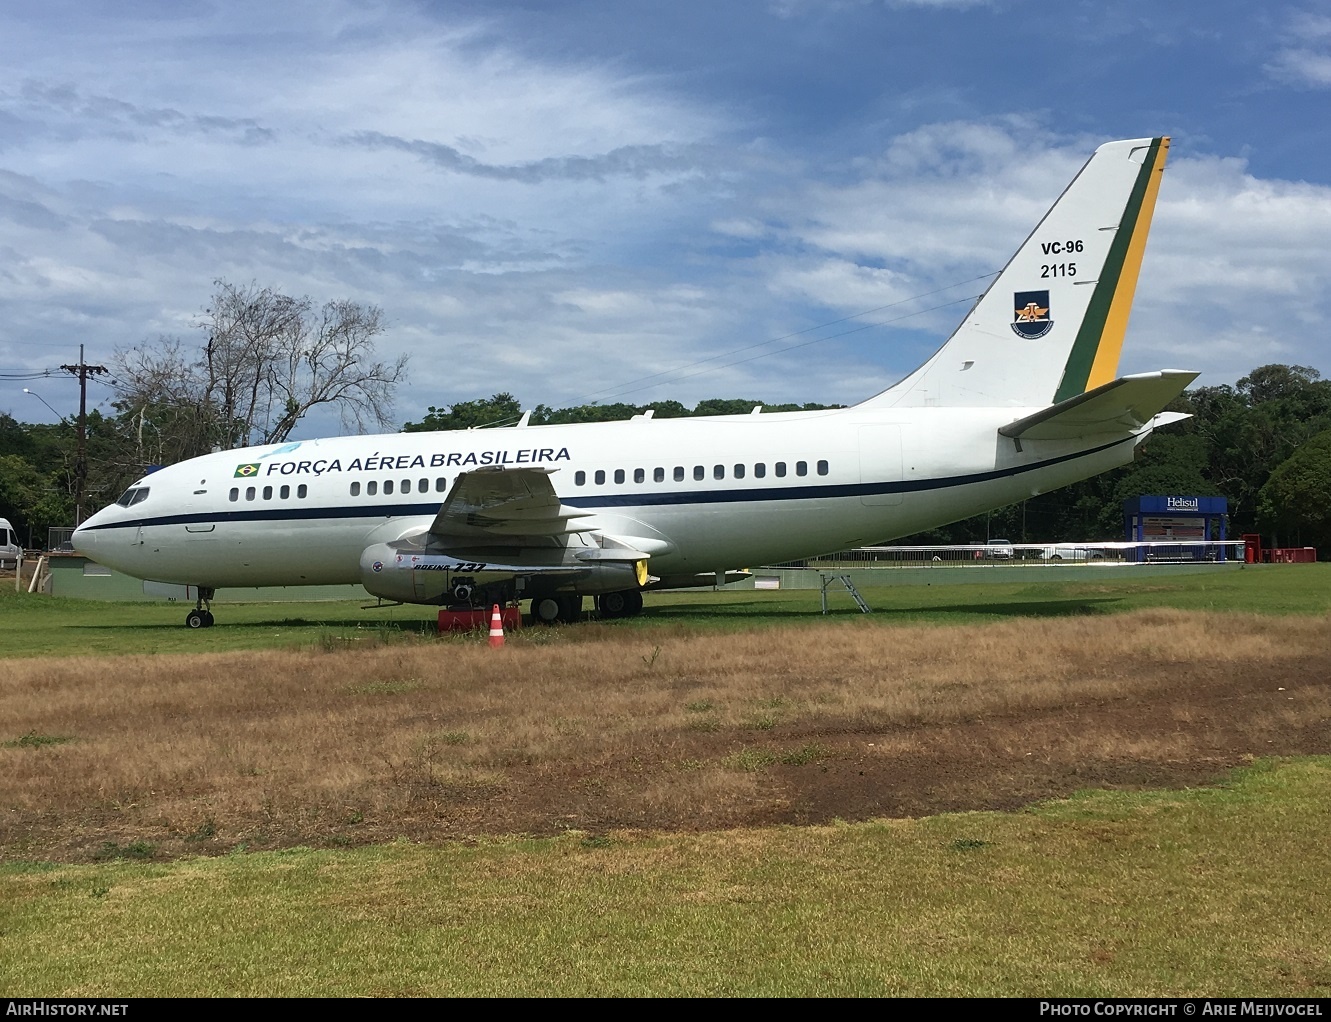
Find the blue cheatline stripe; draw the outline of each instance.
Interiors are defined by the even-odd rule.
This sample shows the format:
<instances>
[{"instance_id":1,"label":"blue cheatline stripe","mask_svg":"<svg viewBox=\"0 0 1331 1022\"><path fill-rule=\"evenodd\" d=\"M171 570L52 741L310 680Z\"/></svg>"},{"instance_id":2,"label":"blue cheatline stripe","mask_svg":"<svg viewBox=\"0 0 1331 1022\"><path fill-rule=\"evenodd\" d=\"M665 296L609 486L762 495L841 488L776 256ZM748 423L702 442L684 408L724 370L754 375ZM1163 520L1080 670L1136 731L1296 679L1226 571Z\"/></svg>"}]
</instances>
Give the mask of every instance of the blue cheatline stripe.
<instances>
[{"instance_id":1,"label":"blue cheatline stripe","mask_svg":"<svg viewBox=\"0 0 1331 1022\"><path fill-rule=\"evenodd\" d=\"M932 479L845 484L832 484L677 492L647 492L611 495L561 496L561 502L572 507L592 509L606 508L809 500L929 491L992 481L1050 467L1103 452L1137 439L1133 435L1100 446L1024 466ZM186 524L275 521L300 521L431 516L437 514L442 502L424 503L294 507L167 515L84 527L91 531Z\"/></svg>"}]
</instances>

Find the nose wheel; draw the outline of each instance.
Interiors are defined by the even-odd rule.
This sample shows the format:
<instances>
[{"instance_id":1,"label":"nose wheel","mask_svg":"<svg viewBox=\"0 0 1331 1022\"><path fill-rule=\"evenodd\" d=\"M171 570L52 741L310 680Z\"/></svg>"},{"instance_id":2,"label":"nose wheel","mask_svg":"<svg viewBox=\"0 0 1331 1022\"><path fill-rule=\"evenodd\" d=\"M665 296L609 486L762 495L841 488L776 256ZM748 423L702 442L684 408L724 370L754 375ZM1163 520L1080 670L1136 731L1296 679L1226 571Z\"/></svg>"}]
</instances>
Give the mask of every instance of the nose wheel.
<instances>
[{"instance_id":1,"label":"nose wheel","mask_svg":"<svg viewBox=\"0 0 1331 1022\"><path fill-rule=\"evenodd\" d=\"M211 599L214 594L214 589L201 587L196 602L196 607L187 614L185 625L191 630L212 627L214 623L214 617L209 608Z\"/></svg>"}]
</instances>

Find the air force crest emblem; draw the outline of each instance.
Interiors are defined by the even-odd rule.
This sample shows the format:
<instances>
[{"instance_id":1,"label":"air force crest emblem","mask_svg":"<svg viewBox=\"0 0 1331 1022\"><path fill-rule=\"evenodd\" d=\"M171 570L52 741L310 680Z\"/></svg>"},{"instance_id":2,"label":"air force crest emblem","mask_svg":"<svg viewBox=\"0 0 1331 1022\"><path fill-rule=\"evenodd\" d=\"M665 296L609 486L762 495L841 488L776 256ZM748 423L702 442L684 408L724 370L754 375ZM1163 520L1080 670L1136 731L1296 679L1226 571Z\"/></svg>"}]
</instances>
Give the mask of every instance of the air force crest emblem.
<instances>
[{"instance_id":1,"label":"air force crest emblem","mask_svg":"<svg viewBox=\"0 0 1331 1022\"><path fill-rule=\"evenodd\" d=\"M1051 328L1054 322L1049 318L1050 311L1049 290L1014 292L1014 319L1010 326L1018 336L1028 339L1034 339L1044 336Z\"/></svg>"}]
</instances>

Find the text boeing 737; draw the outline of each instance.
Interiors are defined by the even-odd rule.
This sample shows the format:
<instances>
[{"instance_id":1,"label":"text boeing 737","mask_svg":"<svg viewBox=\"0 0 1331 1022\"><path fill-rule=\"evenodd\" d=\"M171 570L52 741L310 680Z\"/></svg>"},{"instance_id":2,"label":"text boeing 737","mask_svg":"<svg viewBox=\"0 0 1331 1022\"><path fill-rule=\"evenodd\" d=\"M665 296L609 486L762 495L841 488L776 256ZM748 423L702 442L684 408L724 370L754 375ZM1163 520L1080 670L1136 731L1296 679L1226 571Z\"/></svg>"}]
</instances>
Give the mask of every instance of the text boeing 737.
<instances>
[{"instance_id":1,"label":"text boeing 737","mask_svg":"<svg viewBox=\"0 0 1331 1022\"><path fill-rule=\"evenodd\" d=\"M630 421L321 439L214 453L165 468L142 480L74 532L74 548L103 564L144 579L199 587L191 628L213 623L206 605L216 588L361 582L372 595L396 601L476 606L528 597L537 620L573 620L590 594L606 618L637 613L646 588L708 584L738 567L786 561L915 533L1056 488L1127 463L1151 429L1184 416L1162 411L1197 375L1171 370L1114 378L1168 146L1168 138L1114 141L1099 148L945 344L924 365L893 387L854 406L837 410L653 420L648 412Z\"/></svg>"}]
</instances>

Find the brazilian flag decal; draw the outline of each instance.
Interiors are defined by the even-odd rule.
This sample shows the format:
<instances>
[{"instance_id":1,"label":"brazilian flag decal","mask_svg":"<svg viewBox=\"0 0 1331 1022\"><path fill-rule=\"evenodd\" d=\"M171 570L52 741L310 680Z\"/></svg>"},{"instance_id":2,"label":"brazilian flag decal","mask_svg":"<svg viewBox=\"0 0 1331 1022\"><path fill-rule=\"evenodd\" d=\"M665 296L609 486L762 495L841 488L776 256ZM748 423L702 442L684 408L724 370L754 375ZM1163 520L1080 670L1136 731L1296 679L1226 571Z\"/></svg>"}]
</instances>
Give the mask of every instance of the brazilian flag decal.
<instances>
[{"instance_id":1,"label":"brazilian flag decal","mask_svg":"<svg viewBox=\"0 0 1331 1022\"><path fill-rule=\"evenodd\" d=\"M258 474L261 466L257 463L240 464L235 470L234 477L239 478L245 478L252 477Z\"/></svg>"}]
</instances>

